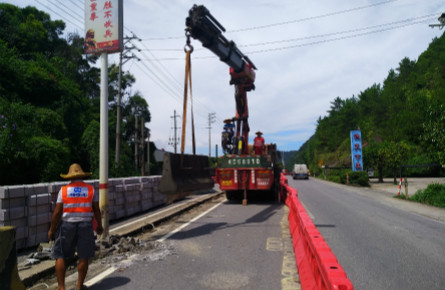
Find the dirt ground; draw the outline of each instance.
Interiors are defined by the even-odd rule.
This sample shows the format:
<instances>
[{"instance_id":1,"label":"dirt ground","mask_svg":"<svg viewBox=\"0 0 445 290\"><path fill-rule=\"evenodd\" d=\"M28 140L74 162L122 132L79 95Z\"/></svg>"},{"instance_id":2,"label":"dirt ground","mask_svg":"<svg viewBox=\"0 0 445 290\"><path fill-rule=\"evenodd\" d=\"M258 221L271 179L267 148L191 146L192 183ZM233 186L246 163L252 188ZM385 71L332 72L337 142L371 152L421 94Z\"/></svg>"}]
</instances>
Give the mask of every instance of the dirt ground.
<instances>
[{"instance_id":1,"label":"dirt ground","mask_svg":"<svg viewBox=\"0 0 445 290\"><path fill-rule=\"evenodd\" d=\"M445 177L439 178L407 178L407 185L408 195L411 196L415 194L419 189L424 189L430 184L434 183L445 184ZM384 178L384 183L379 183L377 178L371 178L370 183L371 189L382 191L396 195L399 190L399 185L400 179L397 179L397 184L393 184L394 178ZM405 178L402 181L400 192L401 194L405 194L406 190L405 185Z\"/></svg>"}]
</instances>

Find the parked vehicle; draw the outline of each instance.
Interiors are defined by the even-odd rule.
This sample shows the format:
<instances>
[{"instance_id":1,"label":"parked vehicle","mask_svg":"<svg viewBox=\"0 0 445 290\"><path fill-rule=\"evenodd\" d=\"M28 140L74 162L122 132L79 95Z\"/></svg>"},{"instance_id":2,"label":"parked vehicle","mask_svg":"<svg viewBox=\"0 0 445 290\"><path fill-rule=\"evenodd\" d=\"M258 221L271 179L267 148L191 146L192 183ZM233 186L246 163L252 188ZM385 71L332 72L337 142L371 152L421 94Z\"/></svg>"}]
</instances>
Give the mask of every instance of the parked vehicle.
<instances>
[{"instance_id":1,"label":"parked vehicle","mask_svg":"<svg viewBox=\"0 0 445 290\"><path fill-rule=\"evenodd\" d=\"M308 169L306 164L295 164L294 167L292 174L293 175L293 179L308 179L309 177L309 169Z\"/></svg>"}]
</instances>

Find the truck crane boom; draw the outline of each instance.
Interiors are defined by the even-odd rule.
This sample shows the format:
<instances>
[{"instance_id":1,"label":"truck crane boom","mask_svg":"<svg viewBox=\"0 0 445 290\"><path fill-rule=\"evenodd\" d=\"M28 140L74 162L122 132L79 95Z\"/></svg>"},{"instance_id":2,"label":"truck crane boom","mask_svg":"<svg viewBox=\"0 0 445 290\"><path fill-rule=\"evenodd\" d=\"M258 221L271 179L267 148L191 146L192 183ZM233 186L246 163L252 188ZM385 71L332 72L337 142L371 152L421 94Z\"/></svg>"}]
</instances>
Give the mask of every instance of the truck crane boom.
<instances>
[{"instance_id":1,"label":"truck crane boom","mask_svg":"<svg viewBox=\"0 0 445 290\"><path fill-rule=\"evenodd\" d=\"M230 67L231 84L235 85L236 114L234 119L236 127L236 133L234 138L236 146L235 153L244 154L248 154L248 134L250 130L248 122L248 115L247 92L255 89L254 83L255 79L255 70L257 69L251 60L238 49L235 42L227 40L222 33L225 32L225 28L212 16L207 8L201 5L194 5L189 11L189 15L186 19L186 35L198 40L207 48L220 58L219 59Z\"/></svg>"},{"instance_id":2,"label":"truck crane boom","mask_svg":"<svg viewBox=\"0 0 445 290\"><path fill-rule=\"evenodd\" d=\"M226 31L224 27L212 16L207 8L201 5L201 6L194 5L189 11L189 15L186 19L186 31L195 39L197 39L202 42L203 46L207 48L220 57L220 60L226 63L238 73L244 70L244 66L247 62L253 69L257 69L251 60L239 50L234 42L226 39L221 33Z\"/></svg>"}]
</instances>

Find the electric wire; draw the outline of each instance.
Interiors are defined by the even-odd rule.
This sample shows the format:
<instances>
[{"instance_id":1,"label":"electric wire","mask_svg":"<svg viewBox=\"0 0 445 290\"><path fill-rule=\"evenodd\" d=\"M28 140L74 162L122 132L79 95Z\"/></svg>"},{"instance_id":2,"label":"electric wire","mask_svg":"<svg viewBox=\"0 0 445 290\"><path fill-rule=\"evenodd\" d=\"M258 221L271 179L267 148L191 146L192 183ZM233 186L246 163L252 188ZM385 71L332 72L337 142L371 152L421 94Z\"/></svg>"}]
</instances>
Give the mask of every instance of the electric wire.
<instances>
[{"instance_id":1,"label":"electric wire","mask_svg":"<svg viewBox=\"0 0 445 290\"><path fill-rule=\"evenodd\" d=\"M85 15L81 15L73 9L72 9L64 4L65 3L67 2L63 1L58 1L57 3L61 5L70 11L71 13L66 13L71 16L73 16L70 14L73 13L78 17L81 18L84 18ZM74 18L78 21L81 21L77 18ZM51 0L47 0L50 2L51 2ZM66 12L65 9L64 11Z\"/></svg>"},{"instance_id":2,"label":"electric wire","mask_svg":"<svg viewBox=\"0 0 445 290\"><path fill-rule=\"evenodd\" d=\"M427 22L436 19L432 17L421 20L412 22L380 29L378 29L366 32L353 34L341 37L327 39L311 42L300 44L272 48L260 50L249 51L245 53L246 55L260 53L276 51L321 44L331 42L359 37L387 31L396 29L400 29L409 26ZM257 46L274 44L279 43L295 41L329 36L333 36L352 32L356 32L360 31L367 30L378 27L382 27L385 25L378 25L371 27L351 30L340 32L311 36L292 39L258 43L245 45L239 45L244 47L253 46ZM172 57L170 58L160 58L159 61L166 61L179 60L181 59ZM217 56L204 56L200 57L195 57L195 59L202 59L217 58ZM143 59L147 61L152 61L149 59ZM422 17L419 18L428 17L426 16ZM398 22L403 23L404 21Z\"/></svg>"},{"instance_id":3,"label":"electric wire","mask_svg":"<svg viewBox=\"0 0 445 290\"><path fill-rule=\"evenodd\" d=\"M60 17L64 20L68 22L80 30L83 31L83 28L82 28L76 24L71 21L67 19L63 16L61 15L57 12L52 9L38 0L34 0L38 3L44 7L48 10L54 13Z\"/></svg>"},{"instance_id":4,"label":"electric wire","mask_svg":"<svg viewBox=\"0 0 445 290\"><path fill-rule=\"evenodd\" d=\"M282 22L275 23L264 25L246 28L232 30L228 30L227 33L231 33L248 31L261 29L291 24L303 22L318 19L329 17L333 16L352 12L365 9L370 8L381 5L387 4L398 1L400 0L387 0L389 1L384 1L376 3L344 10L312 16L293 20Z\"/></svg>"},{"instance_id":5,"label":"electric wire","mask_svg":"<svg viewBox=\"0 0 445 290\"><path fill-rule=\"evenodd\" d=\"M308 21L311 20L328 17L365 9L398 1L400 0L387 0L389 1L384 1L376 3L338 11L309 17L281 22L251 27L245 28L235 29L226 31L226 33L231 33L248 31L261 29L290 24ZM182 38L184 36L171 36L167 37L159 37L147 38L141 39L144 41L149 41L170 40L174 40Z\"/></svg>"}]
</instances>

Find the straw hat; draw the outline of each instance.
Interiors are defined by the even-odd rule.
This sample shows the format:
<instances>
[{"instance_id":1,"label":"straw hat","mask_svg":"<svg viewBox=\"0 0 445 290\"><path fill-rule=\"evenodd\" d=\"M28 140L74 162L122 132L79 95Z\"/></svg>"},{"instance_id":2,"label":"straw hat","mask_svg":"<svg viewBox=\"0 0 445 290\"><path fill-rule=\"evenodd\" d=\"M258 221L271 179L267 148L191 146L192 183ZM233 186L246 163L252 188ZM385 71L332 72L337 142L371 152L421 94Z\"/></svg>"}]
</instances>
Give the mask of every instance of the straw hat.
<instances>
[{"instance_id":1,"label":"straw hat","mask_svg":"<svg viewBox=\"0 0 445 290\"><path fill-rule=\"evenodd\" d=\"M257 135L261 135L264 134L260 131L257 131L256 133Z\"/></svg>"},{"instance_id":2,"label":"straw hat","mask_svg":"<svg viewBox=\"0 0 445 290\"><path fill-rule=\"evenodd\" d=\"M89 172L84 172L79 164L75 163L71 165L70 164L69 170L67 174L60 174L61 177L65 179L82 179L91 175L93 173Z\"/></svg>"}]
</instances>

